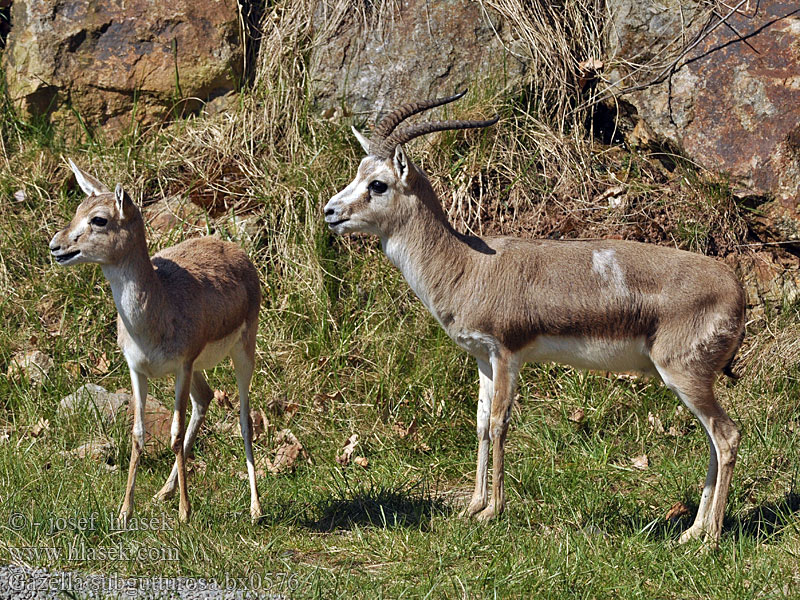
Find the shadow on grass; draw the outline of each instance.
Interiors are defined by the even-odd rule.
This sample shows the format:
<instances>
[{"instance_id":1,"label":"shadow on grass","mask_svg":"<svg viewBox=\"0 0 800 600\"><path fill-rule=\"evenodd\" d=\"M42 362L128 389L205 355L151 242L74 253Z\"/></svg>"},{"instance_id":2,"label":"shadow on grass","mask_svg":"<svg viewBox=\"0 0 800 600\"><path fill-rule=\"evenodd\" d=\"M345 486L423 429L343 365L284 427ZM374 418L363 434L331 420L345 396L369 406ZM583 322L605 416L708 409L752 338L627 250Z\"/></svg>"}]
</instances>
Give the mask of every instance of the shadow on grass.
<instances>
[{"instance_id":1,"label":"shadow on grass","mask_svg":"<svg viewBox=\"0 0 800 600\"><path fill-rule=\"evenodd\" d=\"M730 529L735 530L737 537L742 536L752 537L760 541L779 538L787 525L795 519L795 514L800 512L800 494L794 491L790 491L782 498L775 502L767 502L752 509L748 514L732 521ZM726 530L728 524L726 519Z\"/></svg>"},{"instance_id":2,"label":"shadow on grass","mask_svg":"<svg viewBox=\"0 0 800 600\"><path fill-rule=\"evenodd\" d=\"M737 538L746 537L751 538L759 542L776 541L781 538L786 527L796 519L796 514L800 512L800 493L790 491L777 501L767 502L755 507L743 515L726 516L723 523L723 535L729 533ZM679 517L667 520L662 517L646 523L641 520L641 515L627 515L607 509L594 515L588 520L589 524L600 523L599 529L608 533L621 534L643 533L652 540L677 540L683 532L691 526L697 514L698 504L685 498L682 503L687 510Z\"/></svg>"},{"instance_id":3,"label":"shadow on grass","mask_svg":"<svg viewBox=\"0 0 800 600\"><path fill-rule=\"evenodd\" d=\"M332 532L338 530L348 530L356 526L371 526L387 529L399 527L413 528L423 530L429 530L431 518L435 515L448 515L451 511L444 501L425 493L414 493L408 490L386 489L380 488L369 490L354 491L350 497L330 498L320 501L314 513L320 517L302 521L302 525L317 532Z\"/></svg>"}]
</instances>

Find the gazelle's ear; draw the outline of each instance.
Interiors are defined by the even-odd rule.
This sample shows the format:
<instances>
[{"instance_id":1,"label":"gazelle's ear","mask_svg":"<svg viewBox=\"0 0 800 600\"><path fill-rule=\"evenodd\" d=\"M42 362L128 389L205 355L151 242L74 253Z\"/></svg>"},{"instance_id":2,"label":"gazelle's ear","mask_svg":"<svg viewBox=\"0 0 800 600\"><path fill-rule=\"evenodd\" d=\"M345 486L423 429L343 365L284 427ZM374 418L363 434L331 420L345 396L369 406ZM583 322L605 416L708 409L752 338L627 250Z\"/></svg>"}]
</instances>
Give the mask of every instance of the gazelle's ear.
<instances>
[{"instance_id":1,"label":"gazelle's ear","mask_svg":"<svg viewBox=\"0 0 800 600\"><path fill-rule=\"evenodd\" d=\"M67 160L73 172L80 187L87 196L95 196L111 192L109 188L92 176L78 168L71 158Z\"/></svg>"},{"instance_id":2,"label":"gazelle's ear","mask_svg":"<svg viewBox=\"0 0 800 600\"><path fill-rule=\"evenodd\" d=\"M131 215L131 211L134 207L133 202L126 192L125 192L121 183L117 183L115 189L115 202L118 213L123 220L127 218Z\"/></svg>"},{"instance_id":3,"label":"gazelle's ear","mask_svg":"<svg viewBox=\"0 0 800 600\"><path fill-rule=\"evenodd\" d=\"M352 131L359 142L362 148L366 154L369 154L369 148L370 144L366 137L358 131L355 127L351 126Z\"/></svg>"},{"instance_id":4,"label":"gazelle's ear","mask_svg":"<svg viewBox=\"0 0 800 600\"><path fill-rule=\"evenodd\" d=\"M398 179L405 183L407 182L409 170L408 160L402 145L397 145L395 149L393 160L393 165Z\"/></svg>"}]
</instances>

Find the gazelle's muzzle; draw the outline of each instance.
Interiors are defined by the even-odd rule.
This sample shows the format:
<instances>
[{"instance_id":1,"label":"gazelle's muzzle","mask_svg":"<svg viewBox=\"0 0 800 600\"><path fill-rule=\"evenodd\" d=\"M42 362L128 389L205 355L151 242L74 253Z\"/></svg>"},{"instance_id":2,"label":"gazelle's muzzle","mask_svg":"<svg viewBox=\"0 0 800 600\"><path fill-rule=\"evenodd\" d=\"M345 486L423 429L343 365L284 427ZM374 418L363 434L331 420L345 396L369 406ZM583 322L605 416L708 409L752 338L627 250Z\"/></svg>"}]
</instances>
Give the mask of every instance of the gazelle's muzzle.
<instances>
[{"instance_id":1,"label":"gazelle's muzzle","mask_svg":"<svg viewBox=\"0 0 800 600\"><path fill-rule=\"evenodd\" d=\"M81 250L71 250L68 244L61 243L61 239L66 239L68 243L67 229L64 229L55 234L49 243L49 247L51 254L57 263L61 265L66 265L70 264L81 255Z\"/></svg>"}]
</instances>

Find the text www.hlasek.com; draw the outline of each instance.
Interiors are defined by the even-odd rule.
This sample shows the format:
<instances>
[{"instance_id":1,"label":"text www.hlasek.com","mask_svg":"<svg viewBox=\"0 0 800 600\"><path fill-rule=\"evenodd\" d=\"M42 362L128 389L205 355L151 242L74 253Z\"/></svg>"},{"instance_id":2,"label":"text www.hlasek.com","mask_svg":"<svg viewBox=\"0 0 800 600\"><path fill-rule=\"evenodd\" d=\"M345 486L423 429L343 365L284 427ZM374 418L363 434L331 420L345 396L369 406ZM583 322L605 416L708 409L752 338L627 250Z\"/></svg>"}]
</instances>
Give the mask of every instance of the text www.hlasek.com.
<instances>
[{"instance_id":1,"label":"text www.hlasek.com","mask_svg":"<svg viewBox=\"0 0 800 600\"><path fill-rule=\"evenodd\" d=\"M105 546L87 546L82 542L65 547L56 547L36 546L8 548L13 560L37 563L41 561L57 561L78 562L101 561L174 562L179 561L179 553L177 547L162 546L158 547L127 547L121 543Z\"/></svg>"}]
</instances>

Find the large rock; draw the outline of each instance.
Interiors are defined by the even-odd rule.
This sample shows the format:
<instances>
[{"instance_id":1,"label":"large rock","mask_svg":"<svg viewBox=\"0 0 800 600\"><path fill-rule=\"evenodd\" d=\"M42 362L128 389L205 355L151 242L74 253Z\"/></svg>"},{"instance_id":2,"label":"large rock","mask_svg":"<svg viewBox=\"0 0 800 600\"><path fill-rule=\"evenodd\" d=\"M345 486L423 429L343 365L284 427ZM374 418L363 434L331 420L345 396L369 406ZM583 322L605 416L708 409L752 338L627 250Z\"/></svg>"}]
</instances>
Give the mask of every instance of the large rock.
<instances>
[{"instance_id":1,"label":"large rock","mask_svg":"<svg viewBox=\"0 0 800 600\"><path fill-rule=\"evenodd\" d=\"M224 0L152 2L143 0L16 0L12 7L12 27L3 59L10 97L25 116L43 115L60 124L82 122L88 126L105 125L109 131L118 131L130 124L132 118L145 123L167 116L171 110L195 109L198 101L214 98L233 89L242 69L237 4L235 0Z\"/></svg>"},{"instance_id":2,"label":"large rock","mask_svg":"<svg viewBox=\"0 0 800 600\"><path fill-rule=\"evenodd\" d=\"M504 74L509 82L521 77L526 67L508 48L513 44L501 20L483 9L482 3L466 0L405 0L372 4L366 8L352 2L343 14L340 10L342 3L329 0L319 0L314 14L315 42L310 61L311 83L318 109L331 111L343 106L345 111L370 114L385 111L409 101L448 95L489 78L496 80Z\"/></svg>"},{"instance_id":3,"label":"large rock","mask_svg":"<svg viewBox=\"0 0 800 600\"><path fill-rule=\"evenodd\" d=\"M686 55L679 58L679 52L729 12L728 5L702 2L609 0L608 5L610 23L608 45L610 63L616 67L609 75L617 89L649 83L664 73L663 81L623 95L649 127L660 138L706 168L729 175L733 183L746 194L773 197L775 202L766 210L773 210L782 219L797 220L800 201L800 12L796 1L767 0L744 5L747 11L734 14L708 34ZM800 239L797 225L783 226L784 234ZM677 57L679 66L669 78L668 66Z\"/></svg>"},{"instance_id":4,"label":"large rock","mask_svg":"<svg viewBox=\"0 0 800 600\"><path fill-rule=\"evenodd\" d=\"M80 387L73 393L61 399L56 413L61 418L68 418L83 410L89 410L102 418L108 423L112 423L122 407L129 403L131 395L119 392L115 393L109 392L101 386L91 383L87 383Z\"/></svg>"}]
</instances>

